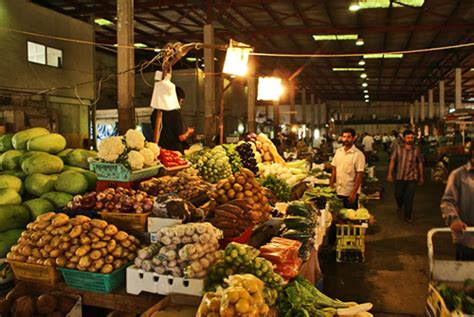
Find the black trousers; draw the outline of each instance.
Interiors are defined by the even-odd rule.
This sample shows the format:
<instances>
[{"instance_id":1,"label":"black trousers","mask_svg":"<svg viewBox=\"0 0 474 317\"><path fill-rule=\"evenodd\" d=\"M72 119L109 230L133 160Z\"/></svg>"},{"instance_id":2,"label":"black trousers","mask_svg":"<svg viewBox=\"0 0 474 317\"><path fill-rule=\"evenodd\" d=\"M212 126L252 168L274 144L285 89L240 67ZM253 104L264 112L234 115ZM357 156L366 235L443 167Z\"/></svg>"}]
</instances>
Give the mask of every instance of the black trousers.
<instances>
[{"instance_id":1,"label":"black trousers","mask_svg":"<svg viewBox=\"0 0 474 317\"><path fill-rule=\"evenodd\" d=\"M338 199L339 197L343 202L344 208L357 210L358 208L358 199L359 195L357 194L356 193L356 198L353 204L349 203L349 198L348 196L344 196L338 195Z\"/></svg>"},{"instance_id":2,"label":"black trousers","mask_svg":"<svg viewBox=\"0 0 474 317\"><path fill-rule=\"evenodd\" d=\"M395 196L398 208L403 208L404 212L405 219L411 219L414 199L417 182L416 180L411 181L395 180Z\"/></svg>"},{"instance_id":3,"label":"black trousers","mask_svg":"<svg viewBox=\"0 0 474 317\"><path fill-rule=\"evenodd\" d=\"M470 248L460 244L455 244L456 246L456 261L474 261L474 249L472 248Z\"/></svg>"}]
</instances>

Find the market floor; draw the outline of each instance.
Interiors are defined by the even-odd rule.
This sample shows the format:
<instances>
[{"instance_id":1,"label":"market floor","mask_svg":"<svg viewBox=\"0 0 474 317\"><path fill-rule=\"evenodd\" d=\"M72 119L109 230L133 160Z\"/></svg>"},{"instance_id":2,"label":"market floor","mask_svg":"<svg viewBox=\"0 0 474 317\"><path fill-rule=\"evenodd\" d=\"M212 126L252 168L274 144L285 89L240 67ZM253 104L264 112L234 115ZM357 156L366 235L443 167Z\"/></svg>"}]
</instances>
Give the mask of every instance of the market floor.
<instances>
[{"instance_id":1,"label":"market floor","mask_svg":"<svg viewBox=\"0 0 474 317\"><path fill-rule=\"evenodd\" d=\"M376 217L377 223L369 229L366 238L366 258L365 263L350 262L336 264L334 251L326 246L320 253L321 266L324 277L324 292L331 296L346 301L371 302L375 305L372 313L377 317L412 316L424 316L424 308L426 300L429 274L426 235L429 229L444 226L440 215L439 202L445 186L432 183L430 179L429 168L425 168L425 184L417 189L414 206L414 224L409 224L399 219L395 212L394 185L386 182L386 177L388 165L385 159L377 164L376 175L382 182L385 189L385 194L380 201L371 201L367 207ZM453 248L448 234L435 240L435 254L450 258L453 254Z\"/></svg>"}]
</instances>

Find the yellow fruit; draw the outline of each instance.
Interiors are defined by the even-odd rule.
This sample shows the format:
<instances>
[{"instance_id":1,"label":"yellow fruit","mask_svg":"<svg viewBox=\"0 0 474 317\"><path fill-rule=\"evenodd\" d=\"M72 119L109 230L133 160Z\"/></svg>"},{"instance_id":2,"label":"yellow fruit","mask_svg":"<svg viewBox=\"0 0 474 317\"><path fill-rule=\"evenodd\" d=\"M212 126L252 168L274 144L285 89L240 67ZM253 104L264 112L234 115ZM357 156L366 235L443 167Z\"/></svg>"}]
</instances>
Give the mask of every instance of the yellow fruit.
<instances>
[{"instance_id":1,"label":"yellow fruit","mask_svg":"<svg viewBox=\"0 0 474 317\"><path fill-rule=\"evenodd\" d=\"M210 300L209 309L210 311L215 312L219 312L220 308L220 299L216 297Z\"/></svg>"},{"instance_id":2,"label":"yellow fruit","mask_svg":"<svg viewBox=\"0 0 474 317\"><path fill-rule=\"evenodd\" d=\"M250 310L250 306L249 301L243 298L242 298L238 300L235 306L236 312L239 313L245 313L249 311Z\"/></svg>"},{"instance_id":3,"label":"yellow fruit","mask_svg":"<svg viewBox=\"0 0 474 317\"><path fill-rule=\"evenodd\" d=\"M220 316L223 317L234 317L235 315L235 310L233 306L221 306L220 311Z\"/></svg>"}]
</instances>

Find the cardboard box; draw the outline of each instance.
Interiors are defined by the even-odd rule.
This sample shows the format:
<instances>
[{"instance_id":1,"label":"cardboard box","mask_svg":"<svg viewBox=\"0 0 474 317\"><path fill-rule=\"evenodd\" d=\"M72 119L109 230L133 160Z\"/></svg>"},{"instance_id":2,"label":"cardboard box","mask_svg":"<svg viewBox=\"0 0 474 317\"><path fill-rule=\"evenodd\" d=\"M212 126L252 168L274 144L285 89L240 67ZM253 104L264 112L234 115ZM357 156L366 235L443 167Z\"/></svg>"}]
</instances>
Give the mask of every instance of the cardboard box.
<instances>
[{"instance_id":1,"label":"cardboard box","mask_svg":"<svg viewBox=\"0 0 474 317\"><path fill-rule=\"evenodd\" d=\"M156 233L162 228L172 226L178 224L182 224L183 221L178 219L161 218L157 217L148 217L147 226L147 230L150 234L150 242L153 243L157 243Z\"/></svg>"},{"instance_id":2,"label":"cardboard box","mask_svg":"<svg viewBox=\"0 0 474 317\"><path fill-rule=\"evenodd\" d=\"M168 311L169 316L178 317L191 317L195 316L198 308L200 304L202 298L197 296L193 296L176 294L170 294L164 298L141 315L141 317L150 317L153 313L162 311L164 313Z\"/></svg>"}]
</instances>

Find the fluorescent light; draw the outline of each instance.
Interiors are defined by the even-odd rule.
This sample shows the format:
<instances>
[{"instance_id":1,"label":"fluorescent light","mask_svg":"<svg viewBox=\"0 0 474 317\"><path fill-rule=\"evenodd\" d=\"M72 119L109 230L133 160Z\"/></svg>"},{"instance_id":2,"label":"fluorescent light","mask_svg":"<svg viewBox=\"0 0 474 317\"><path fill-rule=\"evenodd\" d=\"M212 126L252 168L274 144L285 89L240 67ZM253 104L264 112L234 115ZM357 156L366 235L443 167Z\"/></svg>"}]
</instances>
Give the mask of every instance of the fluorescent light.
<instances>
[{"instance_id":1,"label":"fluorescent light","mask_svg":"<svg viewBox=\"0 0 474 317\"><path fill-rule=\"evenodd\" d=\"M378 59L383 58L387 59L392 58L392 59L397 58L403 58L403 54L390 53L386 53L384 54L367 54L362 57L365 59Z\"/></svg>"},{"instance_id":2,"label":"fluorescent light","mask_svg":"<svg viewBox=\"0 0 474 317\"><path fill-rule=\"evenodd\" d=\"M363 39L361 38L360 38L354 43L358 46L363 46L365 44Z\"/></svg>"},{"instance_id":3,"label":"fluorescent light","mask_svg":"<svg viewBox=\"0 0 474 317\"><path fill-rule=\"evenodd\" d=\"M367 95L363 96L367 99L369 99L369 95Z\"/></svg>"},{"instance_id":4,"label":"fluorescent light","mask_svg":"<svg viewBox=\"0 0 474 317\"><path fill-rule=\"evenodd\" d=\"M368 85L365 81L363 84L362 82L362 87L364 87L364 88L368 86Z\"/></svg>"},{"instance_id":5,"label":"fluorescent light","mask_svg":"<svg viewBox=\"0 0 474 317\"><path fill-rule=\"evenodd\" d=\"M281 78L273 77L258 77L258 94L257 99L260 100L279 100L279 99L283 92L282 82Z\"/></svg>"},{"instance_id":6,"label":"fluorescent light","mask_svg":"<svg viewBox=\"0 0 474 317\"><path fill-rule=\"evenodd\" d=\"M154 52L159 52L162 50L160 48L156 48L155 47Z\"/></svg>"},{"instance_id":7,"label":"fluorescent light","mask_svg":"<svg viewBox=\"0 0 474 317\"><path fill-rule=\"evenodd\" d=\"M197 58L195 57L186 57L186 60L190 62L196 62L197 60Z\"/></svg>"},{"instance_id":8,"label":"fluorescent light","mask_svg":"<svg viewBox=\"0 0 474 317\"><path fill-rule=\"evenodd\" d=\"M363 59L359 61L358 64L360 66L364 66L366 64L364 59Z\"/></svg>"},{"instance_id":9,"label":"fluorescent light","mask_svg":"<svg viewBox=\"0 0 474 317\"><path fill-rule=\"evenodd\" d=\"M360 7L359 5L355 3L356 4L352 4L349 6L349 10L353 12L357 11L361 8Z\"/></svg>"},{"instance_id":10,"label":"fluorescent light","mask_svg":"<svg viewBox=\"0 0 474 317\"><path fill-rule=\"evenodd\" d=\"M366 99L365 102L368 103L369 103L369 99Z\"/></svg>"},{"instance_id":11,"label":"fluorescent light","mask_svg":"<svg viewBox=\"0 0 474 317\"><path fill-rule=\"evenodd\" d=\"M368 90L364 90L363 93L368 93Z\"/></svg>"},{"instance_id":12,"label":"fluorescent light","mask_svg":"<svg viewBox=\"0 0 474 317\"><path fill-rule=\"evenodd\" d=\"M97 18L93 20L95 21L94 22L99 25L102 26L107 26L112 24L114 23L106 19L102 18Z\"/></svg>"},{"instance_id":13,"label":"fluorescent light","mask_svg":"<svg viewBox=\"0 0 474 317\"><path fill-rule=\"evenodd\" d=\"M364 71L364 68L333 68L331 69L335 72L342 71L353 71L355 72L360 71Z\"/></svg>"},{"instance_id":14,"label":"fluorescent light","mask_svg":"<svg viewBox=\"0 0 474 317\"><path fill-rule=\"evenodd\" d=\"M450 110L449 108L449 113L454 113L455 111L454 107L453 109L452 107Z\"/></svg>"},{"instance_id":15,"label":"fluorescent light","mask_svg":"<svg viewBox=\"0 0 474 317\"><path fill-rule=\"evenodd\" d=\"M139 48L144 48L148 47L148 45L143 43L136 43L135 42L134 47Z\"/></svg>"},{"instance_id":16,"label":"fluorescent light","mask_svg":"<svg viewBox=\"0 0 474 317\"><path fill-rule=\"evenodd\" d=\"M362 9L388 8L390 7L391 0L359 0L358 2L358 6ZM424 4L425 0L396 0L398 1L393 1L392 6L393 7L398 8L402 8L406 6L415 7L420 7Z\"/></svg>"},{"instance_id":17,"label":"fluorescent light","mask_svg":"<svg viewBox=\"0 0 474 317\"><path fill-rule=\"evenodd\" d=\"M359 76L363 79L367 78L367 74L365 73L363 73Z\"/></svg>"},{"instance_id":18,"label":"fluorescent light","mask_svg":"<svg viewBox=\"0 0 474 317\"><path fill-rule=\"evenodd\" d=\"M339 40L355 40L359 37L358 36L357 34L331 34L329 35L313 35L313 39L316 41Z\"/></svg>"}]
</instances>

